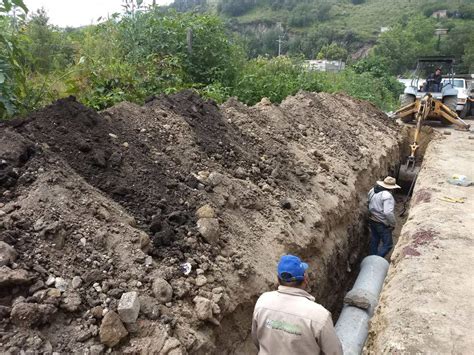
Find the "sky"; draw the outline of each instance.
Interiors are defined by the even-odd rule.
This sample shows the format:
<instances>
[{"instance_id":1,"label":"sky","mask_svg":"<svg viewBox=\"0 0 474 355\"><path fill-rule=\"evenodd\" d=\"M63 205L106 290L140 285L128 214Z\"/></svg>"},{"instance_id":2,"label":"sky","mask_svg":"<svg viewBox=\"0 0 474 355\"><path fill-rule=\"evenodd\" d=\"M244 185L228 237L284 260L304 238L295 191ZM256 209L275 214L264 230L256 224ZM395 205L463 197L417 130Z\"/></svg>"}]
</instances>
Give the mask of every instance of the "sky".
<instances>
[{"instance_id":1,"label":"sky","mask_svg":"<svg viewBox=\"0 0 474 355\"><path fill-rule=\"evenodd\" d=\"M50 19L50 23L62 27L77 27L85 25L89 25L96 22L99 17L106 17L107 15L122 11L123 0L23 0L30 12L37 10L42 7L45 8ZM173 0L157 0L156 3L160 5L172 4ZM144 3L152 3L152 0L145 0Z\"/></svg>"}]
</instances>

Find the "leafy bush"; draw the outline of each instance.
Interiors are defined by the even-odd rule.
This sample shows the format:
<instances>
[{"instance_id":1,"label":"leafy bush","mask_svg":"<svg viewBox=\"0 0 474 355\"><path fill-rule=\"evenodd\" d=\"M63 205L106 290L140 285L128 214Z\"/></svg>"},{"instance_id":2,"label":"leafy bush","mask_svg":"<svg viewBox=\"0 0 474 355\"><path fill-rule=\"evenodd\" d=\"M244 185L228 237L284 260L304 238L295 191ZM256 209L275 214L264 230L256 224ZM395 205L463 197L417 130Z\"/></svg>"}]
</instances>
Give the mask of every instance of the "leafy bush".
<instances>
[{"instance_id":1,"label":"leafy bush","mask_svg":"<svg viewBox=\"0 0 474 355\"><path fill-rule=\"evenodd\" d=\"M227 84L233 81L243 59L243 51L233 38L228 35L221 20L217 16L186 13L178 13L174 11L164 11L159 8L154 8L149 11L136 13L125 16L118 24L119 45L127 59L134 63L138 63L150 55L173 56L180 62L186 76L184 80L191 82L209 84L216 81L221 81Z\"/></svg>"},{"instance_id":2,"label":"leafy bush","mask_svg":"<svg viewBox=\"0 0 474 355\"><path fill-rule=\"evenodd\" d=\"M24 55L19 45L18 25L13 23L8 15L9 11L15 6L20 7L23 11L18 18L19 21L24 21L27 11L26 7L21 0L3 0L0 6L0 119L4 119L22 111L23 101L32 93L28 90L27 81L27 73L25 69L19 61Z\"/></svg>"},{"instance_id":3,"label":"leafy bush","mask_svg":"<svg viewBox=\"0 0 474 355\"><path fill-rule=\"evenodd\" d=\"M252 105L260 101L263 97L267 97L273 102L280 102L286 97L295 93L299 89L298 77L300 72L300 68L294 64L292 60L286 57L279 57L271 59L267 59L261 57L248 61L244 68L238 81L236 86L233 91L233 95L238 97L243 102Z\"/></svg>"}]
</instances>

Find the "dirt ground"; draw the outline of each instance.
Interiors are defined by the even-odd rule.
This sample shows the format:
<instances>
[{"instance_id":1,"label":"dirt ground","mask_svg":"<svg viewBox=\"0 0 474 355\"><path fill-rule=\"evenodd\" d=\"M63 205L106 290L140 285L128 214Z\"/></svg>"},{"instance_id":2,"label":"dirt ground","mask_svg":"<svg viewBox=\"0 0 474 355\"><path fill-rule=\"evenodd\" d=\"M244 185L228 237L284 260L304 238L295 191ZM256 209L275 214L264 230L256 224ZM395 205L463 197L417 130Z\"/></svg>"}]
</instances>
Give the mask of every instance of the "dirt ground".
<instances>
[{"instance_id":1,"label":"dirt ground","mask_svg":"<svg viewBox=\"0 0 474 355\"><path fill-rule=\"evenodd\" d=\"M473 186L456 186L447 182L455 174L462 174L474 179L474 142L472 133L442 129L451 135L441 135L430 143L425 154L422 168L415 189L407 222L402 229L400 238L391 257L391 265L376 313L371 323L369 339L364 353L371 354L411 354L420 353L443 354L471 354L474 346L473 320L474 278L473 260L474 200Z\"/></svg>"},{"instance_id":2,"label":"dirt ground","mask_svg":"<svg viewBox=\"0 0 474 355\"><path fill-rule=\"evenodd\" d=\"M367 252L367 233L365 219L365 196L375 181L390 172L399 158L401 135L397 125L370 104L341 95L301 93L275 106L265 100L251 108L232 99L220 107L187 91L174 95L154 98L143 106L123 103L99 113L84 107L72 98L64 99L28 116L0 125L0 351L13 354L23 351L100 354L111 349L120 353L200 354L251 353L256 350L249 343L250 318L256 297L275 286L275 266L282 253L291 252L306 258L311 266L312 292L320 303L336 312L361 257ZM121 305L127 292L136 292L133 304Z\"/></svg>"}]
</instances>

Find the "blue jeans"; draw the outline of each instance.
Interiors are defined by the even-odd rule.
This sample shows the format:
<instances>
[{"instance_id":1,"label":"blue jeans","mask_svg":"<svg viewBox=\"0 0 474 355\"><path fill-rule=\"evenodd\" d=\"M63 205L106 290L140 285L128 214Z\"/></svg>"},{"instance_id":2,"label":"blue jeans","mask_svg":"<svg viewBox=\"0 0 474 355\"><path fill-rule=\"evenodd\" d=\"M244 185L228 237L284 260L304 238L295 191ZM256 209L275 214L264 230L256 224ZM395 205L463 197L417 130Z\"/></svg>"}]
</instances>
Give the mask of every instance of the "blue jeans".
<instances>
[{"instance_id":1,"label":"blue jeans","mask_svg":"<svg viewBox=\"0 0 474 355\"><path fill-rule=\"evenodd\" d=\"M384 224L369 220L369 225L371 233L370 248L370 255L377 255L383 257L390 252L393 246L392 235L392 229ZM380 242L382 242L381 248L379 249Z\"/></svg>"}]
</instances>

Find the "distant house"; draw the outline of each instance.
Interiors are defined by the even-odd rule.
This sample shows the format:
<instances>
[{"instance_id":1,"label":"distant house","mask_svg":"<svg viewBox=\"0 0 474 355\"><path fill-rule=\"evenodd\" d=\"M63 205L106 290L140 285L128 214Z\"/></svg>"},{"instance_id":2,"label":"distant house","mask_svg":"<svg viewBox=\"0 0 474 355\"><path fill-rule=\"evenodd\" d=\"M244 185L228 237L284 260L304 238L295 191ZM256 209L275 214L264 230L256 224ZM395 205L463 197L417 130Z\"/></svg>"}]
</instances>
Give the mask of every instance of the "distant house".
<instances>
[{"instance_id":1,"label":"distant house","mask_svg":"<svg viewBox=\"0 0 474 355\"><path fill-rule=\"evenodd\" d=\"M436 11L432 13L432 17L440 19L441 18L447 18L448 14L447 15L447 10L440 10Z\"/></svg>"},{"instance_id":2,"label":"distant house","mask_svg":"<svg viewBox=\"0 0 474 355\"><path fill-rule=\"evenodd\" d=\"M306 60L305 62L305 66L308 70L313 71L334 72L338 72L344 69L345 67L345 62L338 60Z\"/></svg>"},{"instance_id":3,"label":"distant house","mask_svg":"<svg viewBox=\"0 0 474 355\"><path fill-rule=\"evenodd\" d=\"M381 27L380 29L380 33L382 33L386 32L390 30L390 27Z\"/></svg>"}]
</instances>

